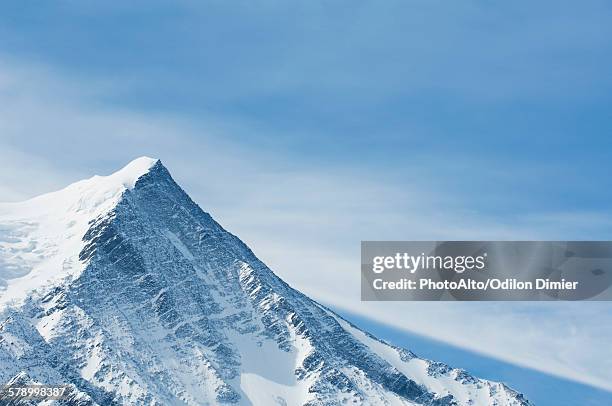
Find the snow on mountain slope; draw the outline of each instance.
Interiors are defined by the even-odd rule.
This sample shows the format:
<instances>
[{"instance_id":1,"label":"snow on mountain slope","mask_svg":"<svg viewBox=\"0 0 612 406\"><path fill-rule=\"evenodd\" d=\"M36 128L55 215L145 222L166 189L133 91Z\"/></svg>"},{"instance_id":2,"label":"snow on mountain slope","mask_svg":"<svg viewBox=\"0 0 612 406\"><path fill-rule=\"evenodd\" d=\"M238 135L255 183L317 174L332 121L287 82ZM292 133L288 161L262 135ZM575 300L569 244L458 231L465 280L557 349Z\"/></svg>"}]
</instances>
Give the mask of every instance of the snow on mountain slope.
<instances>
[{"instance_id":1,"label":"snow on mountain slope","mask_svg":"<svg viewBox=\"0 0 612 406\"><path fill-rule=\"evenodd\" d=\"M60 191L43 195L21 203L0 203L0 307L11 301L18 301L26 297L28 291L68 276L75 276L82 271L82 263L78 261L78 254L82 247L82 238L89 227L89 222L112 209L120 199L124 191L133 187L137 179L156 163L154 159L143 157L135 160L119 171L109 176L96 176L73 184Z\"/></svg>"},{"instance_id":2,"label":"snow on mountain slope","mask_svg":"<svg viewBox=\"0 0 612 406\"><path fill-rule=\"evenodd\" d=\"M362 331L284 283L252 254L251 250L202 211L174 181L160 161L141 157L113 175L83 180L62 190L21 203L0 205L0 384L15 381L68 384L73 388L70 404L97 405L194 405L217 404L260 405L530 405L522 396L504 385L475 378L464 371L419 358L408 351L387 344Z\"/></svg>"}]
</instances>

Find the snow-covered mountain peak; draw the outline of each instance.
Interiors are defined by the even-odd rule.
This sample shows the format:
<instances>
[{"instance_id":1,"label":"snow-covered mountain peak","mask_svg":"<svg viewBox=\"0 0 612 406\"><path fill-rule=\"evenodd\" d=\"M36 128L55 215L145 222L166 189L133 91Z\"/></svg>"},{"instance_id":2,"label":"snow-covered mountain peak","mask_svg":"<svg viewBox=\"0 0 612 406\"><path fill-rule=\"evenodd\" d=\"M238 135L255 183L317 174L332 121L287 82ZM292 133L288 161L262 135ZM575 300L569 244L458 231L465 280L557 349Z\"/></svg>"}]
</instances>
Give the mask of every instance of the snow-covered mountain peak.
<instances>
[{"instance_id":1,"label":"snow-covered mountain peak","mask_svg":"<svg viewBox=\"0 0 612 406\"><path fill-rule=\"evenodd\" d=\"M22 215L31 214L35 216L56 211L76 209L76 211L85 207L94 208L107 202L108 198L120 195L125 189L132 189L139 178L148 172L156 165L162 165L160 160L144 156L135 159L121 169L109 175L94 175L93 177L75 182L60 190L37 196L23 202L11 203L0 203L0 216L9 214ZM83 206L75 206L79 201Z\"/></svg>"},{"instance_id":2,"label":"snow-covered mountain peak","mask_svg":"<svg viewBox=\"0 0 612 406\"><path fill-rule=\"evenodd\" d=\"M143 156L133 160L124 167L108 177L121 180L126 187L131 189L139 178L150 170L154 165L162 163L159 159Z\"/></svg>"},{"instance_id":3,"label":"snow-covered mountain peak","mask_svg":"<svg viewBox=\"0 0 612 406\"><path fill-rule=\"evenodd\" d=\"M117 188L132 189L139 178L148 173L151 169L157 165L161 165L161 161L159 159L143 156L135 159L119 170L107 176L102 176L96 175L91 178L72 185L78 185L92 188L109 190L110 189Z\"/></svg>"},{"instance_id":4,"label":"snow-covered mountain peak","mask_svg":"<svg viewBox=\"0 0 612 406\"><path fill-rule=\"evenodd\" d=\"M78 405L307 405L414 405L433 406L474 405L526 406L530 403L520 394L502 384L473 377L463 370L420 358L409 351L389 345L364 332L286 284L261 262L243 242L228 232L189 198L159 161L142 157L113 175L91 178L23 203L0 206L0 385L9 382L37 382L49 384L71 384Z\"/></svg>"},{"instance_id":5,"label":"snow-covered mountain peak","mask_svg":"<svg viewBox=\"0 0 612 406\"><path fill-rule=\"evenodd\" d=\"M123 168L109 175L103 176L98 175L71 184L63 189L38 196L23 202L13 203L0 203L0 308L10 302L22 300L34 289L47 286L54 281L77 276L83 269L83 263L77 259L84 243L82 239L92 222L112 211L127 190L132 190L138 179L157 166L167 173L159 160L147 157L140 157L131 162Z\"/></svg>"}]
</instances>

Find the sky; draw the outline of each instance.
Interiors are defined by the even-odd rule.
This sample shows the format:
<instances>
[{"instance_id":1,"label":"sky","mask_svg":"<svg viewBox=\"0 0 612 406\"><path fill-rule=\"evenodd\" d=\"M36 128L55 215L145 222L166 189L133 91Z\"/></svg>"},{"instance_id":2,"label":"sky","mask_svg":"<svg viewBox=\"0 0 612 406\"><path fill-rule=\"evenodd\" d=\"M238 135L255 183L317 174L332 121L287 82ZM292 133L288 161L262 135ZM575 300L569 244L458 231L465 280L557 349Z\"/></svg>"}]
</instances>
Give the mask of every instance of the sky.
<instances>
[{"instance_id":1,"label":"sky","mask_svg":"<svg viewBox=\"0 0 612 406\"><path fill-rule=\"evenodd\" d=\"M321 301L364 317L513 363L612 391L612 305L605 303L365 303L359 302L359 249L361 240L530 239L611 239L612 227L610 182L612 135L612 4L605 1L492 2L488 1L285 2L259 1L36 2L4 1L0 6L0 201L18 201L96 174L109 174L142 154L160 158L195 201L251 247L257 255L290 284Z\"/></svg>"}]
</instances>

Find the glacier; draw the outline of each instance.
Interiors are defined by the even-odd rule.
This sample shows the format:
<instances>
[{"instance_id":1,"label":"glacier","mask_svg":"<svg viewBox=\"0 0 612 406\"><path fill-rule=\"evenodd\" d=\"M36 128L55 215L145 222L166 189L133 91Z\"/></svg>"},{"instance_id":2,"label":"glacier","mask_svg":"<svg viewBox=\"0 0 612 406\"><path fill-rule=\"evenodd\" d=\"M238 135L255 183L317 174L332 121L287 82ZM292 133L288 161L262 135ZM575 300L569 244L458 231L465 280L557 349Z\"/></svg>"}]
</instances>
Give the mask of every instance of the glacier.
<instances>
[{"instance_id":1,"label":"glacier","mask_svg":"<svg viewBox=\"0 0 612 406\"><path fill-rule=\"evenodd\" d=\"M476 378L464 370L419 357L411 352L379 340L293 288L276 276L240 239L227 231L192 200L158 159L142 157L110 176L98 176L72 184L64 189L22 202L0 204L0 384L25 384L70 385L70 395L64 400L38 402L32 400L14 404L100 405L419 405L436 406L465 405L533 405L521 394L502 383Z\"/></svg>"}]
</instances>

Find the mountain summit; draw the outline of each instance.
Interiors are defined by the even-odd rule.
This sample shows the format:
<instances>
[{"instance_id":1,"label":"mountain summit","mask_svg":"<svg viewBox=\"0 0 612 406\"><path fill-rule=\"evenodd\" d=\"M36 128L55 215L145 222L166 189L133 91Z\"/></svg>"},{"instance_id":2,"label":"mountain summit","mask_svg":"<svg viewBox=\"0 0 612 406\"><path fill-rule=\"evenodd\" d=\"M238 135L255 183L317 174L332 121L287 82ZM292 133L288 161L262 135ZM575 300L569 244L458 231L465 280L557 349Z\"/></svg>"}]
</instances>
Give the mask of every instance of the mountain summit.
<instances>
[{"instance_id":1,"label":"mountain summit","mask_svg":"<svg viewBox=\"0 0 612 406\"><path fill-rule=\"evenodd\" d=\"M239 239L222 228L179 187L159 160L141 157L113 175L80 181L62 190L23 202L0 205L0 384L15 383L70 384L70 398L58 404L87 405L345 405L531 405L523 396L502 384L473 377L465 371L420 358L409 351L382 342L284 283Z\"/></svg>"}]
</instances>

